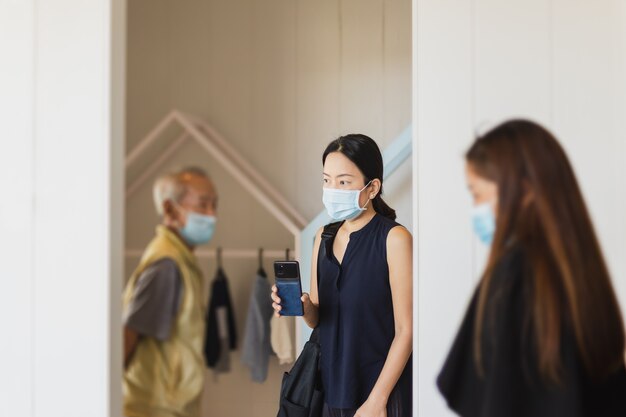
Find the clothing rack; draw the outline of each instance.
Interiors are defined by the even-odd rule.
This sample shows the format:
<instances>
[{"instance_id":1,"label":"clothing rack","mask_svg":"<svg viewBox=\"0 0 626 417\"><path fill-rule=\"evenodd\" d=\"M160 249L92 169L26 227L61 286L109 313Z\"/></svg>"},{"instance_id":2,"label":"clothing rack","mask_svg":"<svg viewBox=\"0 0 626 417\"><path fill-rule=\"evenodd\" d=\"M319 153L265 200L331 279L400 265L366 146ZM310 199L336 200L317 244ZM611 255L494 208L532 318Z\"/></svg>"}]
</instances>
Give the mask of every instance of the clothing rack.
<instances>
[{"instance_id":1,"label":"clothing rack","mask_svg":"<svg viewBox=\"0 0 626 417\"><path fill-rule=\"evenodd\" d=\"M222 249L222 259L258 259L258 249ZM284 260L286 255L285 249L272 249L274 250L263 249L263 257L267 259ZM217 259L217 249L199 249L193 253L199 258ZM144 250L138 249L127 249L124 255L128 258L138 258L142 256Z\"/></svg>"}]
</instances>

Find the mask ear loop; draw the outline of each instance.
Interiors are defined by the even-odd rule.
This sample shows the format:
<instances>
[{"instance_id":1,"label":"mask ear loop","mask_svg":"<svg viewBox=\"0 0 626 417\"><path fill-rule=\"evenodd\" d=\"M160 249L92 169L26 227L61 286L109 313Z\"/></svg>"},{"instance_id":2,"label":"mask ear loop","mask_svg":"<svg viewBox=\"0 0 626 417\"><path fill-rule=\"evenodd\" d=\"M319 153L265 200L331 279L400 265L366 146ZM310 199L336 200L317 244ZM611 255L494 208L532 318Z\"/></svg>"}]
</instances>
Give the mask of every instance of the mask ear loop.
<instances>
[{"instance_id":1,"label":"mask ear loop","mask_svg":"<svg viewBox=\"0 0 626 417\"><path fill-rule=\"evenodd\" d=\"M367 210L368 203L373 199L369 198L363 207L360 207L359 201L358 201L360 197L360 193L368 187L373 181L374 180L370 180L359 192L359 193L357 196L357 206L363 211Z\"/></svg>"}]
</instances>

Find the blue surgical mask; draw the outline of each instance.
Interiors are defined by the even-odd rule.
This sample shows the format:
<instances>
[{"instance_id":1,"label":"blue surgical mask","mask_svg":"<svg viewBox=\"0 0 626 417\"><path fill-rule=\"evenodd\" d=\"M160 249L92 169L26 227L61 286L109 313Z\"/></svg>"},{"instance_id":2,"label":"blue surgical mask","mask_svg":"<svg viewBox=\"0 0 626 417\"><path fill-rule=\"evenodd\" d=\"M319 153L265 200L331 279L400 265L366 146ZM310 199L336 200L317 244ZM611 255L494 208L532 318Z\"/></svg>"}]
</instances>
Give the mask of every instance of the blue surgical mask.
<instances>
[{"instance_id":1,"label":"blue surgical mask","mask_svg":"<svg viewBox=\"0 0 626 417\"><path fill-rule=\"evenodd\" d=\"M359 202L360 193L372 182L370 181L367 185L360 190L346 190L326 188L323 189L323 202L330 217L336 221L350 220L356 217L362 212L366 210L366 207L360 207Z\"/></svg>"},{"instance_id":2,"label":"blue surgical mask","mask_svg":"<svg viewBox=\"0 0 626 417\"><path fill-rule=\"evenodd\" d=\"M491 245L496 229L496 220L491 204L485 203L474 207L472 211L472 220L474 231L481 241L486 245Z\"/></svg>"},{"instance_id":3,"label":"blue surgical mask","mask_svg":"<svg viewBox=\"0 0 626 417\"><path fill-rule=\"evenodd\" d=\"M192 246L196 246L208 243L212 238L214 234L217 220L215 216L204 215L190 211L188 211L185 226L180 230L180 234L187 243Z\"/></svg>"}]
</instances>

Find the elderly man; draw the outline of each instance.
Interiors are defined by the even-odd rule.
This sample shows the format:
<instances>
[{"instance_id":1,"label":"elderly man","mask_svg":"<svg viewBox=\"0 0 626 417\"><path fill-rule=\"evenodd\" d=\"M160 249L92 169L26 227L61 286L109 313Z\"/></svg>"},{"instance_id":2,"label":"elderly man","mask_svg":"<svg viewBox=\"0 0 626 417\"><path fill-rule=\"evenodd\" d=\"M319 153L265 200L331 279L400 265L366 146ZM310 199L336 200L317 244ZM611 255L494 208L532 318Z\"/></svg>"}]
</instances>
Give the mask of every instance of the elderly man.
<instances>
[{"instance_id":1,"label":"elderly man","mask_svg":"<svg viewBox=\"0 0 626 417\"><path fill-rule=\"evenodd\" d=\"M154 198L157 212L161 217L161 223L156 230L156 235L145 251L137 269L130 278L123 296L124 318L125 371L123 384L124 392L124 412L127 417L200 417L200 403L204 380L203 346L205 328L201 272L193 252L196 246L209 242L215 230L217 198L214 186L204 171L197 168L188 168L159 178L154 185Z\"/></svg>"}]
</instances>

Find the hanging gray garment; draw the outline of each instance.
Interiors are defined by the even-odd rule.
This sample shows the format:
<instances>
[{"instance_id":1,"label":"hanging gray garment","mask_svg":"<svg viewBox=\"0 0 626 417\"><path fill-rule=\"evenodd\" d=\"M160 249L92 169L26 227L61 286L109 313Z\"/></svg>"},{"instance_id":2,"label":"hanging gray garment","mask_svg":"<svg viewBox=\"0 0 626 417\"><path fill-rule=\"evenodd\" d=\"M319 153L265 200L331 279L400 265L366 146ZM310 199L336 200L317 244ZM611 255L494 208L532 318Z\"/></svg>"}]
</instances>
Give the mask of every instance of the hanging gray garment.
<instances>
[{"instance_id":1,"label":"hanging gray garment","mask_svg":"<svg viewBox=\"0 0 626 417\"><path fill-rule=\"evenodd\" d=\"M216 308L216 315L218 331L218 335L220 348L220 354L214 367L214 372L215 376L220 373L225 373L230 372L231 368L230 357L230 339L228 323L228 309L224 305Z\"/></svg>"},{"instance_id":2,"label":"hanging gray garment","mask_svg":"<svg viewBox=\"0 0 626 417\"><path fill-rule=\"evenodd\" d=\"M258 273L251 295L244 336L242 352L242 362L250 368L252 380L259 383L264 382L267 377L269 357L272 351L271 344L270 322L274 311L272 305L271 296L271 286L267 278Z\"/></svg>"}]
</instances>

